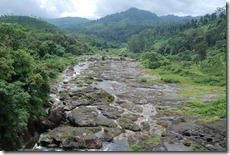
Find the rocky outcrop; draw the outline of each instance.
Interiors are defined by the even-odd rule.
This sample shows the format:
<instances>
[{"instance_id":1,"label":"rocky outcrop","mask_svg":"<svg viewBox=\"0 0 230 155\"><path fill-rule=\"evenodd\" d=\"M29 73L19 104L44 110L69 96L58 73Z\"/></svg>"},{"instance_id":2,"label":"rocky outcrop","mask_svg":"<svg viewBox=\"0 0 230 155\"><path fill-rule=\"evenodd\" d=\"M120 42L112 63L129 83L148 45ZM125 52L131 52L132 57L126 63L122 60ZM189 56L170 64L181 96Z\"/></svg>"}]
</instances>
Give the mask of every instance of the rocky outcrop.
<instances>
[{"instance_id":1,"label":"rocky outcrop","mask_svg":"<svg viewBox=\"0 0 230 155\"><path fill-rule=\"evenodd\" d=\"M107 118L103 116L100 116L96 108L80 107L72 111L71 115L69 117L70 122L75 126L86 127L91 127L100 126L112 127L116 126L116 123L114 121Z\"/></svg>"},{"instance_id":2,"label":"rocky outcrop","mask_svg":"<svg viewBox=\"0 0 230 155\"><path fill-rule=\"evenodd\" d=\"M56 127L66 120L66 114L63 106L59 106L55 108L52 108L49 113L48 117L45 118L39 122L37 126L39 129L39 130L43 132L49 129L52 129Z\"/></svg>"}]
</instances>

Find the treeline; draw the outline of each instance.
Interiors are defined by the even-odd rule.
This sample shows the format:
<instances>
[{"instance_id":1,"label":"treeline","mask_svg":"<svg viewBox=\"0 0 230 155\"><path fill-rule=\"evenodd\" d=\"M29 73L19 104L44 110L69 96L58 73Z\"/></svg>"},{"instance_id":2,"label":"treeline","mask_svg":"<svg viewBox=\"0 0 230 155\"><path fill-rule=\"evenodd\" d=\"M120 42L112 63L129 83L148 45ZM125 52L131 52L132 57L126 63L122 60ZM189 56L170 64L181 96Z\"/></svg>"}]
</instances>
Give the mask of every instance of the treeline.
<instances>
[{"instance_id":1,"label":"treeline","mask_svg":"<svg viewBox=\"0 0 230 155\"><path fill-rule=\"evenodd\" d=\"M128 43L129 50L135 53L141 54L143 64L148 68L155 69L159 67L163 68L168 71L191 77L195 82L201 83L205 83L213 85L226 85L226 39L227 35L226 24L226 8L218 8L216 12L214 13L203 16L199 19L193 19L186 23L177 23L165 24L154 28L148 29L143 31L138 34L132 36ZM190 71L195 68L196 68L198 72Z\"/></svg>"},{"instance_id":2,"label":"treeline","mask_svg":"<svg viewBox=\"0 0 230 155\"><path fill-rule=\"evenodd\" d=\"M65 34L60 31L57 33L48 32L44 30L40 30L23 26L18 24L6 23L1 22L0 25L0 101L0 149L7 150L15 150L21 147L20 144L20 139L27 130L29 125L45 114L43 109L50 99L49 95L50 91L50 81L56 78L59 72L63 70L68 65L76 63L75 57L84 53L88 53L89 54L93 52L92 48L85 42L85 36L83 35L76 36L72 34ZM6 18L10 20L10 17Z\"/></svg>"}]
</instances>

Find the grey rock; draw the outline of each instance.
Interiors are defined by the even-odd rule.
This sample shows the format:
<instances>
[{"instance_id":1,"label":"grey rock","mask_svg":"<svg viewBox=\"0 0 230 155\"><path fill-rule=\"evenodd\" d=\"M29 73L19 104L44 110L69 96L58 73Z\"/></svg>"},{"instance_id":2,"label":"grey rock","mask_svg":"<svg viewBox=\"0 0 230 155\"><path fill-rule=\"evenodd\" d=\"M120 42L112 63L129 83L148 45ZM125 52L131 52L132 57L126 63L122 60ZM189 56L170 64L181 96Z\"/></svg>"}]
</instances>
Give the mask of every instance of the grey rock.
<instances>
[{"instance_id":1,"label":"grey rock","mask_svg":"<svg viewBox=\"0 0 230 155\"><path fill-rule=\"evenodd\" d=\"M166 146L167 151L193 151L188 147L187 147L182 144L171 144L165 143L165 148Z\"/></svg>"}]
</instances>

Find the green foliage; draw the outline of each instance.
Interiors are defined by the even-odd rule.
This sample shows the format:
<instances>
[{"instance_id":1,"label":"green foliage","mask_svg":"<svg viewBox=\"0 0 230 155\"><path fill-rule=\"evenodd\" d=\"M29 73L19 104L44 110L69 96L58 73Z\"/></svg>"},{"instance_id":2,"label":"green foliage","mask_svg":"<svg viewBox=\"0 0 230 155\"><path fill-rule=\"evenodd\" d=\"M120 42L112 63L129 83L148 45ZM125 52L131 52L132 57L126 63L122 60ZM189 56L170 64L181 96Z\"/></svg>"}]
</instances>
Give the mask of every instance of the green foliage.
<instances>
[{"instance_id":1,"label":"green foliage","mask_svg":"<svg viewBox=\"0 0 230 155\"><path fill-rule=\"evenodd\" d=\"M197 119L198 122L211 123L215 122L220 120L220 117L216 116L209 118L203 118Z\"/></svg>"},{"instance_id":2,"label":"green foliage","mask_svg":"<svg viewBox=\"0 0 230 155\"><path fill-rule=\"evenodd\" d=\"M225 93L225 88L223 87L219 87L207 86L203 86L195 85L197 86L192 86L188 88L181 89L177 91L177 94L181 96L190 97L203 98L206 96L204 95L210 94L214 94L223 95L224 91Z\"/></svg>"},{"instance_id":3,"label":"green foliage","mask_svg":"<svg viewBox=\"0 0 230 155\"><path fill-rule=\"evenodd\" d=\"M161 140L161 136L155 136L157 137L150 138L144 143L147 144L151 144L156 142L160 142Z\"/></svg>"},{"instance_id":4,"label":"green foliage","mask_svg":"<svg viewBox=\"0 0 230 155\"><path fill-rule=\"evenodd\" d=\"M147 68L151 69L155 69L160 67L163 66L169 65L170 63L165 57L160 54L159 54L155 52L151 51L152 52L147 52L142 54L141 57L142 64Z\"/></svg>"},{"instance_id":5,"label":"green foliage","mask_svg":"<svg viewBox=\"0 0 230 155\"><path fill-rule=\"evenodd\" d=\"M114 100L115 99L114 96L111 95L106 92L105 90L101 89L100 92L101 93L97 96L99 97L101 102L112 103Z\"/></svg>"},{"instance_id":6,"label":"green foliage","mask_svg":"<svg viewBox=\"0 0 230 155\"><path fill-rule=\"evenodd\" d=\"M204 146L197 144L192 144L191 146L193 151L205 151L206 150Z\"/></svg>"},{"instance_id":7,"label":"green foliage","mask_svg":"<svg viewBox=\"0 0 230 155\"><path fill-rule=\"evenodd\" d=\"M137 145L138 144L133 144L130 148L130 150L135 152L139 151L143 151L142 150L141 146Z\"/></svg>"},{"instance_id":8,"label":"green foliage","mask_svg":"<svg viewBox=\"0 0 230 155\"><path fill-rule=\"evenodd\" d=\"M179 83L181 82L177 79L171 78L163 78L162 80L167 83Z\"/></svg>"},{"instance_id":9,"label":"green foliage","mask_svg":"<svg viewBox=\"0 0 230 155\"><path fill-rule=\"evenodd\" d=\"M226 16L225 9L223 9L218 13L216 12L211 15L206 15L200 18L200 20L194 19L186 23L172 23L155 26L150 29L146 29L134 35L129 39L128 44L129 50L134 53L142 53L141 58L142 64L147 68L154 69L161 68L161 70L168 74L175 73L188 78L196 83L213 85L214 86L226 86ZM167 82L182 82L179 80L174 81L173 78L161 78ZM156 51L154 52L146 52L148 51ZM166 59L162 57L166 55Z\"/></svg>"},{"instance_id":10,"label":"green foliage","mask_svg":"<svg viewBox=\"0 0 230 155\"><path fill-rule=\"evenodd\" d=\"M221 98L217 100L212 102L213 103L203 103L197 107L199 107L199 109L195 109L188 112L194 115L209 116L218 116L220 118L226 118L227 111L226 110L226 97L221 97ZM217 117L214 117L214 120L218 120Z\"/></svg>"},{"instance_id":11,"label":"green foliage","mask_svg":"<svg viewBox=\"0 0 230 155\"><path fill-rule=\"evenodd\" d=\"M114 101L114 97L112 96L108 96L100 99L101 102L112 103Z\"/></svg>"},{"instance_id":12,"label":"green foliage","mask_svg":"<svg viewBox=\"0 0 230 155\"><path fill-rule=\"evenodd\" d=\"M177 107L181 110L164 110L164 112L169 113L174 113L180 115L189 115L200 116L203 118L200 118L196 121L205 122L209 122L209 123L217 121L222 118L226 118L227 114L226 105L226 97L225 96L221 97L220 97L216 100L210 103L203 103L199 101L195 100L189 100L184 103L181 103L181 105Z\"/></svg>"},{"instance_id":13,"label":"green foliage","mask_svg":"<svg viewBox=\"0 0 230 155\"><path fill-rule=\"evenodd\" d=\"M39 19L34 18L26 16L1 16L0 18L0 22L9 23L17 23L21 25L25 26L29 28L34 28L36 29L54 33L58 31L62 31L62 30L58 28L53 25L50 24Z\"/></svg>"},{"instance_id":14,"label":"green foliage","mask_svg":"<svg viewBox=\"0 0 230 155\"><path fill-rule=\"evenodd\" d=\"M25 17L10 17L6 16L4 17L0 17L0 21L5 20L0 23L0 37L1 41L0 46L0 104L1 107L0 112L0 136L1 138L0 147L6 150L17 150L19 146L20 138L27 130L28 124L33 124L31 123L46 114L44 108L47 103L48 103L50 90L50 82L55 79L60 72L68 65L76 64L75 56L83 53L86 52L92 51L91 47L79 36L71 35L68 33L64 33L53 26L47 25L42 21ZM72 45L77 46L77 51L67 51L68 47ZM25 27L18 24L11 24L13 23L20 23L27 26ZM33 21L36 23L29 23Z\"/></svg>"},{"instance_id":15,"label":"green foliage","mask_svg":"<svg viewBox=\"0 0 230 155\"><path fill-rule=\"evenodd\" d=\"M73 129L73 130L65 135L63 136L68 139L72 139L76 136L77 130L78 129Z\"/></svg>"}]
</instances>

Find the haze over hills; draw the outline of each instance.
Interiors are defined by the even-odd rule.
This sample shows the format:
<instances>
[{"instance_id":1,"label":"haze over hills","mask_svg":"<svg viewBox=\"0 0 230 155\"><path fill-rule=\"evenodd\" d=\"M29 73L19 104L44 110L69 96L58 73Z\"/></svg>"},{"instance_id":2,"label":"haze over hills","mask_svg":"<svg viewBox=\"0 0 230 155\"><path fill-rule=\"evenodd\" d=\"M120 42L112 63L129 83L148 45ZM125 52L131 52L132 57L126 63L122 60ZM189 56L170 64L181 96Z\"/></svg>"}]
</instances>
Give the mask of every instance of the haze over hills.
<instances>
[{"instance_id":1,"label":"haze over hills","mask_svg":"<svg viewBox=\"0 0 230 155\"><path fill-rule=\"evenodd\" d=\"M33 28L46 31L53 32L61 32L64 30L52 24L46 22L40 19L35 18L27 16L0 16L0 22L5 23L16 23L22 25L26 27Z\"/></svg>"},{"instance_id":2,"label":"haze over hills","mask_svg":"<svg viewBox=\"0 0 230 155\"><path fill-rule=\"evenodd\" d=\"M77 25L91 22L93 24L101 22L138 22L155 23L159 23L185 21L191 20L194 17L188 16L181 17L172 15L162 16L157 16L156 14L149 11L141 10L133 7L123 12L112 14L113 15L108 15L97 20L89 20L85 18L77 17L68 17L52 19L45 19L45 21L46 21L57 26L64 28L71 29Z\"/></svg>"},{"instance_id":3,"label":"haze over hills","mask_svg":"<svg viewBox=\"0 0 230 155\"><path fill-rule=\"evenodd\" d=\"M43 19L47 22L55 25L59 27L66 28L71 27L69 26L74 26L79 24L86 23L90 22L91 20L85 18L77 17L65 17L61 18L47 19Z\"/></svg>"},{"instance_id":4,"label":"haze over hills","mask_svg":"<svg viewBox=\"0 0 230 155\"><path fill-rule=\"evenodd\" d=\"M74 32L81 33L98 37L107 41L113 41L124 42L128 41L129 37L145 29L152 28L158 24L174 22L186 22L192 19L198 17L193 17L189 16L181 17L172 15L162 16L157 16L156 14L149 11L141 10L133 7L125 11L106 16L97 20L88 20L84 18L75 17L54 19L46 19L46 21L51 23L57 26Z\"/></svg>"}]
</instances>

